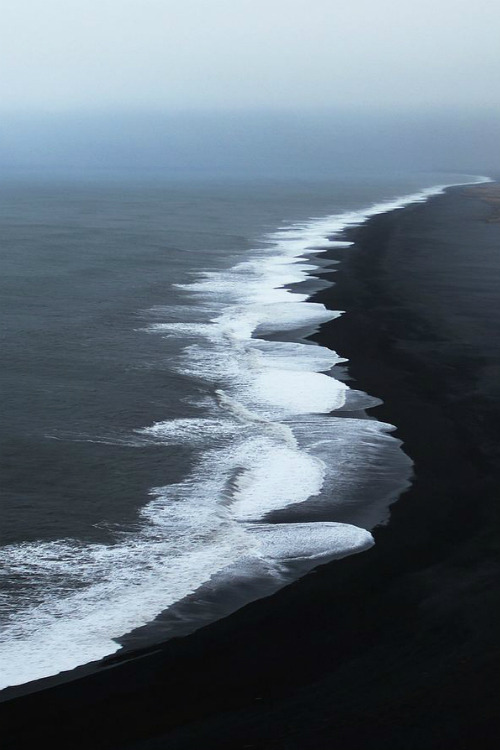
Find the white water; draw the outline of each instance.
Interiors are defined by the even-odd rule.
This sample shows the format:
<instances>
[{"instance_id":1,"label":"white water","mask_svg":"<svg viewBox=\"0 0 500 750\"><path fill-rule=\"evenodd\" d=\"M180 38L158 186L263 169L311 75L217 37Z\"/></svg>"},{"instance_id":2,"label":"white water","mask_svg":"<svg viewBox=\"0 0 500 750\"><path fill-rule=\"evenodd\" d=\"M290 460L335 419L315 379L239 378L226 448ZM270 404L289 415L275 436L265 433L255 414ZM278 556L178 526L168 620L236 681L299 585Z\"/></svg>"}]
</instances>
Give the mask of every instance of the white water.
<instances>
[{"instance_id":1,"label":"white water","mask_svg":"<svg viewBox=\"0 0 500 750\"><path fill-rule=\"evenodd\" d=\"M216 575L230 580L236 567L258 565L279 586L287 583L287 562L299 559L314 564L364 550L374 542L368 530L387 518L387 505L394 497L386 492L387 477L380 468L380 455L399 452L399 443L390 436L391 427L370 420L335 418L328 413L342 407L349 394L347 386L327 373L343 360L331 351L311 344L258 339L254 336L314 327L339 315L283 287L306 279L315 266L301 258L309 248L318 253L343 243L334 238L346 227L362 223L375 214L391 211L443 192L442 185L366 208L285 227L266 237L267 249L251 252L251 258L225 271L204 273L184 287L187 301L192 301L188 322L181 322L187 308L179 305L177 323L155 323L149 327L149 333L179 337L187 343L180 358L172 366L211 385L212 398L200 404L201 417L157 423L138 431L137 440L195 445L202 449L198 463L182 483L154 489L133 533L117 533L115 545L83 544L70 540L12 545L0 550L3 575L17 578L15 607L2 632L0 646L0 687L19 684L71 669L112 654L120 648L115 639L147 623L166 608L192 594ZM318 503L347 509L358 505L363 528L351 524L313 521L269 523L266 517L270 512L318 507ZM196 322L196 307L218 310L211 321ZM361 475L371 478L371 494L360 480ZM400 458L395 474L405 462Z\"/></svg>"}]
</instances>

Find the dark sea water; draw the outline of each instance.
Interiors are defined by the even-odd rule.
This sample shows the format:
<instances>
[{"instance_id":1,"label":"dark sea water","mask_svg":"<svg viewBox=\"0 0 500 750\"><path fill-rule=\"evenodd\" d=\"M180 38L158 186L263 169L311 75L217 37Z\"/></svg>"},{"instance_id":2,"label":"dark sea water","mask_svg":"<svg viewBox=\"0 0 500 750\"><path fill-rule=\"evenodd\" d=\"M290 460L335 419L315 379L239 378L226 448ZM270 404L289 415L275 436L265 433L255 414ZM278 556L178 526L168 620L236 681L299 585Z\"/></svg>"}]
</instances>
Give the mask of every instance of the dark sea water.
<instances>
[{"instance_id":1,"label":"dark sea water","mask_svg":"<svg viewBox=\"0 0 500 750\"><path fill-rule=\"evenodd\" d=\"M165 610L161 638L174 632L167 613L183 606L193 627L281 586L321 562L364 550L373 543L369 530L388 519L388 507L408 481L412 466L388 426L365 416L374 399L349 388L342 354L309 343L306 336L338 314L306 299L323 284L313 274L322 265L321 252L331 247L342 228L439 192L437 186L475 181L464 175L409 175L386 178L295 183L253 182L144 184L4 183L0 185L0 290L2 354L1 514L0 687L21 684L98 660L116 652L127 633L155 633L150 624ZM213 604L220 590L227 604Z\"/></svg>"}]
</instances>

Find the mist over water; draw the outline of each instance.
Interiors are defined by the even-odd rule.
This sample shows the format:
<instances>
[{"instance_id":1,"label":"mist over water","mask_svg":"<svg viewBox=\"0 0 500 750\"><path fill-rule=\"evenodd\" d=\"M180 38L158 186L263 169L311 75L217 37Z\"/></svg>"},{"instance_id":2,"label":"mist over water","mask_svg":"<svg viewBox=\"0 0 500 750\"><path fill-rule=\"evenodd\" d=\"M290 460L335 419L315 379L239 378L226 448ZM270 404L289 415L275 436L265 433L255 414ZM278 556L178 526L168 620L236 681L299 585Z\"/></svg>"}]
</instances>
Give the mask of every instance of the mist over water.
<instances>
[{"instance_id":1,"label":"mist over water","mask_svg":"<svg viewBox=\"0 0 500 750\"><path fill-rule=\"evenodd\" d=\"M331 179L354 174L369 180L374 176L403 174L409 171L489 173L500 170L500 158L497 147L500 130L500 114L494 111L435 110L423 109L380 112L361 106L357 109L302 110L295 108L279 111L171 112L122 110L97 112L85 111L62 114L0 114L0 180L17 179L99 181L223 179Z\"/></svg>"},{"instance_id":2,"label":"mist over water","mask_svg":"<svg viewBox=\"0 0 500 750\"><path fill-rule=\"evenodd\" d=\"M499 116L479 90L477 115L462 108L421 107L402 76L390 82L363 61L359 25L368 14L345 12L342 34L346 54L356 39L360 56L339 54L326 25L302 3L277 3L194 3L208 23L200 23L174 3L153 3L158 22L137 3L120 3L118 22L115 1L76 5L35 1L28 15L10 7L0 57L5 54L10 77L0 104L0 312L2 319L3 460L3 518L0 557L2 686L26 682L107 657L140 628L134 643L151 642L151 622L163 611L162 639L176 632L173 610L184 602L192 628L278 588L319 563L364 550L372 544L370 529L388 519L388 507L408 481L411 465L388 426L355 413L374 404L373 398L350 389L341 354L313 345L303 338L340 313L308 301L323 252L334 245L342 228L438 192L437 185L462 183L500 167L497 149ZM330 23L339 21L329 2L320 4ZM255 39L272 43L253 46L248 37L251 26ZM449 90L443 77L433 96ZM308 65L297 54L308 44ZM386 57L381 70L395 67Z\"/></svg>"}]
</instances>

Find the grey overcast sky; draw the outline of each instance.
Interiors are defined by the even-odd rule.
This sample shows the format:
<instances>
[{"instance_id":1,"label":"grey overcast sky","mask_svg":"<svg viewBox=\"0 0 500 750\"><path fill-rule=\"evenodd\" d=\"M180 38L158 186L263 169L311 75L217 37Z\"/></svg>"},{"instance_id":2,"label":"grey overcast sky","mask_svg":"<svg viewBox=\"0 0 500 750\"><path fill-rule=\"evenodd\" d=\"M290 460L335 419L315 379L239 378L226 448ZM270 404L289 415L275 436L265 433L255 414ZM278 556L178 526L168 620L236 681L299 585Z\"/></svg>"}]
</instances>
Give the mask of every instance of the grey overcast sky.
<instances>
[{"instance_id":1,"label":"grey overcast sky","mask_svg":"<svg viewBox=\"0 0 500 750\"><path fill-rule=\"evenodd\" d=\"M94 110L120 107L164 110L363 106L387 109L429 106L489 108L500 109L500 4L494 0L1 0L0 53L0 109L14 111Z\"/></svg>"}]
</instances>

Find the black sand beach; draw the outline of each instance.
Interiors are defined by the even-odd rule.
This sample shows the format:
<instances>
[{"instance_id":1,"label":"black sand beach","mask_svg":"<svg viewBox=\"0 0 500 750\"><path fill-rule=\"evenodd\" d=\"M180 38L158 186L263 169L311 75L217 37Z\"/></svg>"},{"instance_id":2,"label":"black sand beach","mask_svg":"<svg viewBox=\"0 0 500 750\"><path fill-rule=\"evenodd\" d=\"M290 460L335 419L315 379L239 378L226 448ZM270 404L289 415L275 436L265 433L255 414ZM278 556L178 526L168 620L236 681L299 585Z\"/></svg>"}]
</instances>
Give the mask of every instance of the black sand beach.
<instances>
[{"instance_id":1,"label":"black sand beach","mask_svg":"<svg viewBox=\"0 0 500 750\"><path fill-rule=\"evenodd\" d=\"M316 338L350 359L349 371L355 387L385 401L371 413L397 426L397 433L415 464L415 483L393 507L390 524L375 531L376 544L370 551L325 565L289 587L183 639L174 640L84 678L8 701L0 706L3 748L34 748L46 741L51 747L192 750L251 748L290 750L319 749L449 750L497 747L500 737L500 529L498 524L500 483L500 225L488 220L493 208L471 189L456 188L427 202L378 216L348 233L356 246L335 251L335 285L315 297L333 309L347 310L343 317L323 326Z\"/></svg>"}]
</instances>

